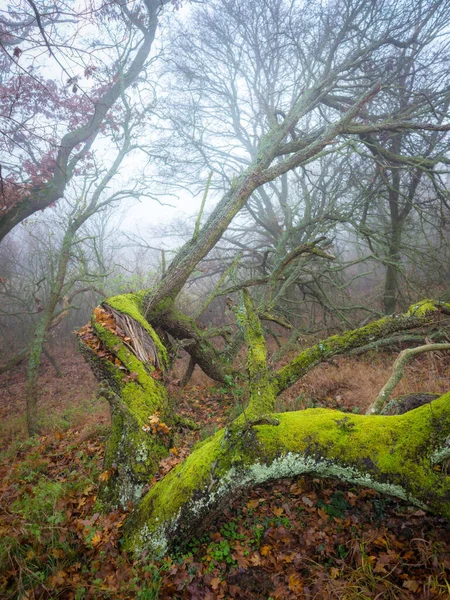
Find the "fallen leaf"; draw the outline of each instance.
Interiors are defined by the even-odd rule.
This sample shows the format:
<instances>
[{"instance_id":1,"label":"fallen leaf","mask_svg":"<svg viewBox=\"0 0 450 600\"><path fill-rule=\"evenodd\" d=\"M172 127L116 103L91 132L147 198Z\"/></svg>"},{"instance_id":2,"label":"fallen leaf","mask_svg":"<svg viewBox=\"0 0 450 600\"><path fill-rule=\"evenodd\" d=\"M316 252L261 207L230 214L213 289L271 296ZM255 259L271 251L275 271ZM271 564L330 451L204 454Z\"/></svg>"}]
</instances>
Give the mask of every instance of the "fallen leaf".
<instances>
[{"instance_id":1,"label":"fallen leaf","mask_svg":"<svg viewBox=\"0 0 450 600\"><path fill-rule=\"evenodd\" d=\"M302 583L299 577L296 573L292 573L289 577L288 582L289 589L292 591L297 592L302 588Z\"/></svg>"},{"instance_id":2,"label":"fallen leaf","mask_svg":"<svg viewBox=\"0 0 450 600\"><path fill-rule=\"evenodd\" d=\"M110 476L111 475L109 470L104 470L99 477L99 480L103 482L107 482L109 480Z\"/></svg>"},{"instance_id":3,"label":"fallen leaf","mask_svg":"<svg viewBox=\"0 0 450 600\"><path fill-rule=\"evenodd\" d=\"M414 593L416 593L420 587L420 585L418 581L409 579L410 580L405 580L402 587L403 587L409 590Z\"/></svg>"},{"instance_id":4,"label":"fallen leaf","mask_svg":"<svg viewBox=\"0 0 450 600\"><path fill-rule=\"evenodd\" d=\"M221 581L220 578L216 577L211 580L210 584L213 590L216 591L219 587Z\"/></svg>"}]
</instances>

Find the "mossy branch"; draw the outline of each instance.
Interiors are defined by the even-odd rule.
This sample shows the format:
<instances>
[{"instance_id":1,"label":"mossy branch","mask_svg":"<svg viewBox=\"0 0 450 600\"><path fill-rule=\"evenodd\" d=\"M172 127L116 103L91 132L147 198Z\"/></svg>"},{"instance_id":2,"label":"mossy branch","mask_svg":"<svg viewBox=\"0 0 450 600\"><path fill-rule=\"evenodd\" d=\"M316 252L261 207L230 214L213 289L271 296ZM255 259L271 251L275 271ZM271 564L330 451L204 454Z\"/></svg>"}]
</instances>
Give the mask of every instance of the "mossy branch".
<instances>
[{"instance_id":1,"label":"mossy branch","mask_svg":"<svg viewBox=\"0 0 450 600\"><path fill-rule=\"evenodd\" d=\"M201 220L203 215L205 205L208 194L213 172L210 172L207 181L200 208L199 213L197 217L193 235L191 240L196 241L199 234L201 224Z\"/></svg>"},{"instance_id":2,"label":"mossy branch","mask_svg":"<svg viewBox=\"0 0 450 600\"><path fill-rule=\"evenodd\" d=\"M286 329L292 330L293 326L286 320L281 316L266 311L263 312L259 314L260 319L265 320L276 323L277 324L285 328Z\"/></svg>"},{"instance_id":3,"label":"mossy branch","mask_svg":"<svg viewBox=\"0 0 450 600\"><path fill-rule=\"evenodd\" d=\"M437 342L441 340L447 339L447 334L443 331L439 330L432 333L424 334L419 333L415 334L396 335L386 338L380 339L348 352L348 356L358 356L365 353L382 348L399 346L399 351L402 344L423 343L428 339L434 342Z\"/></svg>"},{"instance_id":4,"label":"mossy branch","mask_svg":"<svg viewBox=\"0 0 450 600\"><path fill-rule=\"evenodd\" d=\"M249 388L250 400L241 420L250 421L272 412L275 405L275 396L267 363L267 353L265 341L257 309L248 290L244 289L242 293L242 303L235 311L238 324L244 335L247 346L247 357L246 366L249 379Z\"/></svg>"},{"instance_id":5,"label":"mossy branch","mask_svg":"<svg viewBox=\"0 0 450 600\"><path fill-rule=\"evenodd\" d=\"M413 305L406 313L382 318L363 327L340 335L334 335L300 353L292 362L277 371L274 375L274 384L278 395L301 378L315 366L334 356L346 354L350 351L371 343L377 340L391 336L396 332L405 331L434 324L444 315L450 315L450 304L431 300L424 300Z\"/></svg>"},{"instance_id":6,"label":"mossy branch","mask_svg":"<svg viewBox=\"0 0 450 600\"><path fill-rule=\"evenodd\" d=\"M450 350L450 343L427 344L414 348L404 350L400 353L393 366L393 371L391 376L380 391L376 399L371 405L367 411L367 414L380 414L391 395L393 390L403 377L404 373L404 369L406 365L411 359L419 354L432 351L443 351Z\"/></svg>"},{"instance_id":7,"label":"mossy branch","mask_svg":"<svg viewBox=\"0 0 450 600\"><path fill-rule=\"evenodd\" d=\"M156 414L170 427L172 418L166 389L161 380L161 371L167 363L166 351L158 336L142 315L142 300L140 294L126 294L110 298L94 311L91 322L92 329L79 337L82 354L89 363L97 377L108 385L109 390L101 390L111 409L112 429L105 452L105 474L115 464L114 475L102 481L99 492L99 501L103 509L107 510L119 506L126 508L129 502L134 503L139 500L143 487L158 470L160 460L167 456L172 442L170 435L157 435L149 432L149 418Z\"/></svg>"}]
</instances>

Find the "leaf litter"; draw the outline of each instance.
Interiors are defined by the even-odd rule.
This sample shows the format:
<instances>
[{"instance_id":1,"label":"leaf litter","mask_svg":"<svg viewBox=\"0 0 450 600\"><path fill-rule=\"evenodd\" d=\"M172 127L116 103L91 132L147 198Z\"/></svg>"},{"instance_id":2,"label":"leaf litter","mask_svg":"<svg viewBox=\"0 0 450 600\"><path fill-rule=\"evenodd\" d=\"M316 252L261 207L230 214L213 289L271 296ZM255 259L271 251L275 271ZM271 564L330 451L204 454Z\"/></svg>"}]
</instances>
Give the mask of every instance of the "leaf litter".
<instances>
[{"instance_id":1,"label":"leaf litter","mask_svg":"<svg viewBox=\"0 0 450 600\"><path fill-rule=\"evenodd\" d=\"M121 530L127 514L123 510L101 515L95 505L99 479L107 476L102 469L105 435L104 427L87 432L82 427L55 432L21 443L13 443L3 455L0 468L0 598L88 600L96 598L181 600L256 599L316 600L339 599L448 599L450 595L450 525L446 520L431 516L404 503L380 495L373 491L309 477L284 480L252 490L247 496L235 499L208 531L157 563L144 554L141 560L134 561L121 552ZM181 425L175 437L176 442L148 488L188 455L194 443L224 426L236 402L232 394L201 384L171 390L177 412L202 426L198 432ZM149 427L158 431L165 426L156 413L149 420Z\"/></svg>"}]
</instances>

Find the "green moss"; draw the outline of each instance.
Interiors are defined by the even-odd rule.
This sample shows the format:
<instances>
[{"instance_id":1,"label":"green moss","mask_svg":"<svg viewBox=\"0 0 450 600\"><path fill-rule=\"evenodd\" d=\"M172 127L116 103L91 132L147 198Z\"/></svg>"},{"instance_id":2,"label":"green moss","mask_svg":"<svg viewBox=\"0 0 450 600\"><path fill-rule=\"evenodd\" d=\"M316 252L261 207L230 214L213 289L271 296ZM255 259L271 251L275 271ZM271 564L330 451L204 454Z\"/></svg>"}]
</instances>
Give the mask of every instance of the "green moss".
<instances>
[{"instance_id":1,"label":"green moss","mask_svg":"<svg viewBox=\"0 0 450 600\"><path fill-rule=\"evenodd\" d=\"M131 409L133 407L140 411L138 404L144 399L144 405L154 411L159 410L165 410L167 406L167 393L163 384L159 381L152 377L149 371L153 367L146 368L142 362L127 348L120 338L94 320L93 325L95 332L99 338L111 353L115 354L127 371L125 371L114 365L110 364L113 368L112 372L116 381L120 386L123 398ZM132 373L137 373L137 380L126 383L126 378Z\"/></svg>"},{"instance_id":2,"label":"green moss","mask_svg":"<svg viewBox=\"0 0 450 600\"><path fill-rule=\"evenodd\" d=\"M174 300L170 297L166 297L157 304L156 306L151 312L152 315L157 315L169 312L173 309L174 305ZM148 303L149 294L145 294L143 298L143 307Z\"/></svg>"},{"instance_id":3,"label":"green moss","mask_svg":"<svg viewBox=\"0 0 450 600\"><path fill-rule=\"evenodd\" d=\"M432 403L400 416L391 417L351 415L328 409L311 409L299 412L276 415L280 425L257 425L244 432L219 432L196 449L189 458L170 473L149 492L127 526L126 548L136 553L147 547L157 552L166 551L174 536L187 536L199 527L206 514L224 498L240 489L273 479L307 473L336 477L407 499L425 508L450 516L450 480L434 469L432 460L439 448L448 443L450 428L450 392Z\"/></svg>"},{"instance_id":4,"label":"green moss","mask_svg":"<svg viewBox=\"0 0 450 600\"><path fill-rule=\"evenodd\" d=\"M265 341L259 317L253 301L248 291L243 290L243 303L235 313L239 327L244 333L247 344L247 360L246 364L249 381L250 400L245 412L237 422L242 424L247 420L253 420L259 416L271 413L275 405L276 396L267 364L267 353Z\"/></svg>"},{"instance_id":5,"label":"green moss","mask_svg":"<svg viewBox=\"0 0 450 600\"><path fill-rule=\"evenodd\" d=\"M120 413L116 413L112 415L111 426L111 431L109 436L107 445L105 451L104 464L106 470L112 467L113 463L115 463L117 459L117 455L122 435L123 427L123 417Z\"/></svg>"},{"instance_id":6,"label":"green moss","mask_svg":"<svg viewBox=\"0 0 450 600\"><path fill-rule=\"evenodd\" d=\"M425 299L413 305L408 309L407 314L413 316L424 316L429 313L437 311L438 309L437 303L433 300L429 299Z\"/></svg>"},{"instance_id":7,"label":"green moss","mask_svg":"<svg viewBox=\"0 0 450 600\"><path fill-rule=\"evenodd\" d=\"M386 317L358 329L346 332L340 335L334 335L300 353L292 362L281 369L275 374L274 379L278 394L299 379L316 365L333 356L342 354L398 332L430 324L436 311L443 307L450 311L450 304L437 303L431 300L425 300L416 304L405 314Z\"/></svg>"},{"instance_id":8,"label":"green moss","mask_svg":"<svg viewBox=\"0 0 450 600\"><path fill-rule=\"evenodd\" d=\"M247 369L250 379L264 373L267 369L267 354L265 342L260 321L256 310L250 295L247 290L244 290L243 295L245 311L245 318L243 312L238 312L241 323L241 327L245 330L248 348L247 359Z\"/></svg>"},{"instance_id":9,"label":"green moss","mask_svg":"<svg viewBox=\"0 0 450 600\"><path fill-rule=\"evenodd\" d=\"M136 511L132 513L126 523L125 544L125 549L132 552L145 545L149 537L159 529L161 523L169 520L180 511L183 506L197 490L214 482L214 463L218 456L223 454L221 443L224 434L223 430L214 435L203 443L196 446L196 450L184 461L174 469L152 488L143 499ZM148 522L149 515L153 515L152 524Z\"/></svg>"},{"instance_id":10,"label":"green moss","mask_svg":"<svg viewBox=\"0 0 450 600\"><path fill-rule=\"evenodd\" d=\"M109 382L117 397L112 396L110 400L112 412L112 431L107 446L105 457L105 468L109 470L114 462L117 468L114 473L100 489L99 497L104 507L127 506L129 501L136 502L139 498L143 486L158 470L160 460L167 456L171 441L167 436L164 438L143 429L149 422L149 417L158 411L163 421L170 425L171 414L169 410L167 392L163 384L152 377L149 371L152 367L146 367L127 347L120 338L93 319L92 324L96 334L109 351L120 360L120 367L105 358L101 359L101 369L108 377Z\"/></svg>"}]
</instances>

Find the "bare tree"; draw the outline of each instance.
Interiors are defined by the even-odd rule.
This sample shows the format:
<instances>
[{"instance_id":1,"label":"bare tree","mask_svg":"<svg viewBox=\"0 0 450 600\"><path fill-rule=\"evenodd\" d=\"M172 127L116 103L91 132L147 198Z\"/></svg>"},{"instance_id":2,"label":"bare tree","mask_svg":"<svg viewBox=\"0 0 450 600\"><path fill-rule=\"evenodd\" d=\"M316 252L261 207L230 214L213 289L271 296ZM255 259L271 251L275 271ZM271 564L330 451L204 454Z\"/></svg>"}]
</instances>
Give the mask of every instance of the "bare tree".
<instances>
[{"instance_id":1,"label":"bare tree","mask_svg":"<svg viewBox=\"0 0 450 600\"><path fill-rule=\"evenodd\" d=\"M123 97L125 92L146 74L161 12L171 0L147 0L143 2L73 3L60 8L53 2L38 5L31 0L17 0L9 6L8 15L1 15L2 41L2 93L0 97L2 128L2 169L0 173L0 240L19 223L37 211L45 209L63 196L69 182L80 169L89 169L92 153L102 137L113 134L124 115ZM66 44L66 22L76 27L79 46ZM37 60L43 48L48 55L48 64Z\"/></svg>"},{"instance_id":2,"label":"bare tree","mask_svg":"<svg viewBox=\"0 0 450 600\"><path fill-rule=\"evenodd\" d=\"M83 227L90 217L119 201L127 191L111 192L110 187L122 164L134 149L133 139L134 125L131 121L132 111L124 98L126 111L122 128L122 134L116 138L117 148L116 154L108 169L84 180L82 191L76 198L71 207L61 242L55 253L53 269L46 301L41 306L41 315L35 327L33 339L29 347L29 355L26 390L27 402L27 422L29 435L33 435L39 431L37 411L39 367L46 337L50 329L56 326L72 307L72 302L76 295L87 290L98 281L98 273L89 273L89 264L80 245L87 232L83 231ZM75 270L68 268L74 261L76 265ZM102 257L97 253L97 257L102 267ZM72 290L76 284L78 289Z\"/></svg>"},{"instance_id":3,"label":"bare tree","mask_svg":"<svg viewBox=\"0 0 450 600\"><path fill-rule=\"evenodd\" d=\"M200 262L210 253L257 188L373 132L446 131L450 126L423 118L426 100L418 99L409 110L390 115L391 87L397 85L397 71L384 76L363 67L371 60L375 63L402 47L446 43L450 9L447 2L406 5L392 0L384 3L382 19L379 4L352 0L296 5L275 0L252 4L234 0L213 2L195 12L195 23L227 37L197 36L192 47L197 63L182 64L181 71L195 83L197 98L189 117L191 147L202 159L196 164L220 173L229 184L207 219L198 219L192 235L172 259L159 283L149 290L109 298L95 310L90 324L79 336L83 354L109 387L103 391L111 406L113 421L100 497L105 507L140 502L126 522L125 545L138 555L146 548L157 554L165 552L178 536L190 536L234 492L278 477L313 472L372 487L405 498L421 507L448 515L449 480L436 467L449 458L449 393L429 405L395 418L348 415L322 409L274 416L275 397L320 362L409 330L434 324L450 314L450 306L444 302L418 301L403 315L387 317L361 328L324 340L301 353L278 372L269 370L258 311L246 285L239 281L237 289L243 288L240 303L231 307L248 346L246 383L249 400L242 415L206 441L141 499L143 487L171 446L171 429L180 421L171 408L162 378L167 370L169 341L178 340L207 374L223 383L238 378L226 356L212 345L206 333L176 307L176 300ZM258 105L265 118L258 121L250 139L244 134L240 151L231 151L242 130L250 131L251 117L244 113L245 128L232 120L236 103L226 103L239 72L239 60L229 61L229 52L254 35L253 50L283 43L282 64L267 95L247 94L244 106ZM268 288L305 255L332 260L319 238L289 250L268 275ZM222 127L231 134L225 151L213 140ZM264 80L266 64L273 56L269 49L261 58L260 81ZM288 71L293 57L301 67L296 74ZM180 123L179 134L186 132L187 123ZM235 78L229 77L226 68L234 69ZM274 112L282 109L280 121Z\"/></svg>"}]
</instances>

